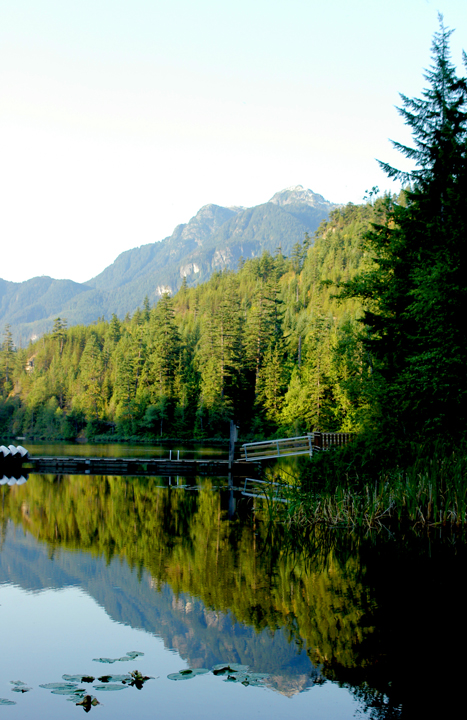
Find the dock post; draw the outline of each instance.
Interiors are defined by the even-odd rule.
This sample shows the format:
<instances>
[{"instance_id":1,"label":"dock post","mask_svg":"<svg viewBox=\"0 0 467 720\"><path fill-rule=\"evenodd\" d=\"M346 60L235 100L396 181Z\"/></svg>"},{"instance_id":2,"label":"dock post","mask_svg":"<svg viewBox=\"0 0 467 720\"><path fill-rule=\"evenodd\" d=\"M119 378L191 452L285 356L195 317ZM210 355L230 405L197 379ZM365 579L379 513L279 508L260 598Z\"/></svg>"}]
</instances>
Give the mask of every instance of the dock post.
<instances>
[{"instance_id":1,"label":"dock post","mask_svg":"<svg viewBox=\"0 0 467 720\"><path fill-rule=\"evenodd\" d=\"M228 515L229 519L233 518L235 514L236 503L234 495L233 484L233 468L235 456L235 445L238 435L238 428L231 419L230 424L229 455L228 464L228 475L229 497L229 502Z\"/></svg>"},{"instance_id":2,"label":"dock post","mask_svg":"<svg viewBox=\"0 0 467 720\"><path fill-rule=\"evenodd\" d=\"M231 419L230 424L230 431L229 450L229 454L228 463L229 473L231 472L233 467L235 455L235 443L237 439L238 435L238 428Z\"/></svg>"}]
</instances>

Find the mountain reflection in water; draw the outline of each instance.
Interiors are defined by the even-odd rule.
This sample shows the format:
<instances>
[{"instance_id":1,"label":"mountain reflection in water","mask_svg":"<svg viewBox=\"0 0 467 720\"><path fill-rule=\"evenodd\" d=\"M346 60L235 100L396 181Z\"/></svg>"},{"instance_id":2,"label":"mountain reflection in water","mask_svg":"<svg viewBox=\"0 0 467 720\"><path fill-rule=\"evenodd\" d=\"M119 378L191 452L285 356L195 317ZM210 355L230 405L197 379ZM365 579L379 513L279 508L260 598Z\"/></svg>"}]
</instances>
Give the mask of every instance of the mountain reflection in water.
<instances>
[{"instance_id":1,"label":"mountain reflection in water","mask_svg":"<svg viewBox=\"0 0 467 720\"><path fill-rule=\"evenodd\" d=\"M271 534L262 519L262 509L244 498L233 520L227 520L228 495L214 491L210 479L195 493L160 486L154 478L31 476L26 485L2 488L2 527L0 561L0 582L8 582L33 591L77 585L90 594L114 621L155 634L195 669L226 662L246 664L255 672L268 673L267 686L288 698L326 680L335 681L352 693L364 715L379 718L434 716L438 705L446 710L455 695L456 668L449 670L455 686L447 699L431 680L454 657L454 648L465 640L465 620L459 609L465 555L465 545L449 541L433 543L429 538L361 539L317 529L313 537L292 539L279 527Z\"/></svg>"}]
</instances>

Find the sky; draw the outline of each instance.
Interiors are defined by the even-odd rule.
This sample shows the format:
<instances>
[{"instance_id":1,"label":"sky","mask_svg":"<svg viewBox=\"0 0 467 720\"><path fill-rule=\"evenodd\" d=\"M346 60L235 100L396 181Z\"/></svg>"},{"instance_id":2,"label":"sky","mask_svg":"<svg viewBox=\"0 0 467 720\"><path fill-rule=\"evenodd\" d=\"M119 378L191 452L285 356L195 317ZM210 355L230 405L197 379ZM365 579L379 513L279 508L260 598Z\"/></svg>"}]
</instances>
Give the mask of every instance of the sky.
<instances>
[{"instance_id":1,"label":"sky","mask_svg":"<svg viewBox=\"0 0 467 720\"><path fill-rule=\"evenodd\" d=\"M410 144L410 133L397 112L400 91L410 97L418 97L426 84L422 74L430 64L431 41L442 12L446 26L455 30L451 40L452 60L463 75L461 52L467 48L467 0L280 0L170 0L0 0L0 195L1 279L18 282L41 275L84 282L98 274L125 250L164 239L181 223L186 223L205 204L252 206L268 201L276 191L300 184L336 203L361 202L367 189L397 190L380 169L376 158L403 168L406 162L391 146L390 139Z\"/></svg>"}]
</instances>

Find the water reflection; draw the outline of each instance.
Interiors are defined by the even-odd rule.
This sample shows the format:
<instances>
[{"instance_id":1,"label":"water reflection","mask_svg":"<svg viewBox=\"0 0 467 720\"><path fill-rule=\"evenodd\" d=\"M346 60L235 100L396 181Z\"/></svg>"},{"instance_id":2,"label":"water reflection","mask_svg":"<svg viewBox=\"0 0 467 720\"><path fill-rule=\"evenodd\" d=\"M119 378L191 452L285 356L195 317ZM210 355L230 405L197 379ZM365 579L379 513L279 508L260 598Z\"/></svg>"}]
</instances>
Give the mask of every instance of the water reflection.
<instances>
[{"instance_id":1,"label":"water reflection","mask_svg":"<svg viewBox=\"0 0 467 720\"><path fill-rule=\"evenodd\" d=\"M156 445L143 444L139 445L120 443L91 443L43 442L27 442L27 449L31 456L69 456L74 457L157 458L169 458L172 452L172 458L189 459L197 458L210 459L226 459L228 454L228 447L224 445L215 446L198 444L175 444L168 446L160 444Z\"/></svg>"},{"instance_id":2,"label":"water reflection","mask_svg":"<svg viewBox=\"0 0 467 720\"><path fill-rule=\"evenodd\" d=\"M64 477L31 475L28 484L2 488L2 546L0 568L3 578L29 589L78 585L95 598L113 620L158 635L192 667L211 667L220 661L247 664L253 671L269 673L268 685L287 698L328 679L347 687L367 714L377 718L408 717L424 708L427 718L439 703L445 708L452 698L445 698L432 684L433 673L455 656L455 646L466 638L465 621L457 600L461 595L465 550L463 545L401 535L397 542L348 537L320 530L312 537L292 538L279 527L271 534L263 520L261 508L240 497L234 520L227 521L229 495L212 491L217 482L205 480L197 493L169 488L162 480L80 476ZM12 532L22 526L27 535ZM459 670L449 669L454 679Z\"/></svg>"}]
</instances>

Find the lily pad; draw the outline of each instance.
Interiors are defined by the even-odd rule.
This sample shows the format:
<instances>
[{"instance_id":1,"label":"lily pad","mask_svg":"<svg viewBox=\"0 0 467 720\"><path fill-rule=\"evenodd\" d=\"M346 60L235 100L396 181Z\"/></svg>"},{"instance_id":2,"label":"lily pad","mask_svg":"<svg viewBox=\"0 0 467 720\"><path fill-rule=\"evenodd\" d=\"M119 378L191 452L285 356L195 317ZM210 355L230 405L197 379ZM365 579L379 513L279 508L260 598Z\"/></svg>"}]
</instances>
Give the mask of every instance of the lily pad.
<instances>
[{"instance_id":1,"label":"lily pad","mask_svg":"<svg viewBox=\"0 0 467 720\"><path fill-rule=\"evenodd\" d=\"M173 673L168 675L168 679L175 680L185 680L190 679L196 676L196 675L205 674L209 672L209 670L204 668L195 668L193 669L184 669L177 673Z\"/></svg>"},{"instance_id":2,"label":"lily pad","mask_svg":"<svg viewBox=\"0 0 467 720\"><path fill-rule=\"evenodd\" d=\"M86 682L92 683L95 679L93 676L89 675L80 674L76 675L69 675L65 674L63 675L62 676L63 680L75 683L79 683Z\"/></svg>"},{"instance_id":3,"label":"lily pad","mask_svg":"<svg viewBox=\"0 0 467 720\"><path fill-rule=\"evenodd\" d=\"M53 694L66 695L81 695L86 692L85 688L66 689L62 688L61 688L51 690L52 695Z\"/></svg>"},{"instance_id":4,"label":"lily pad","mask_svg":"<svg viewBox=\"0 0 467 720\"><path fill-rule=\"evenodd\" d=\"M12 690L12 692L24 693L28 692L32 690L32 688L22 684L22 685L13 687Z\"/></svg>"},{"instance_id":5,"label":"lily pad","mask_svg":"<svg viewBox=\"0 0 467 720\"><path fill-rule=\"evenodd\" d=\"M60 683L51 683L43 684L39 685L39 687L52 690L58 690L60 689L73 691L77 689L77 683L62 682Z\"/></svg>"},{"instance_id":6,"label":"lily pad","mask_svg":"<svg viewBox=\"0 0 467 720\"><path fill-rule=\"evenodd\" d=\"M119 690L126 689L128 686L124 684L108 683L103 685L97 685L99 686L94 685L93 688L96 691L115 691Z\"/></svg>"},{"instance_id":7,"label":"lily pad","mask_svg":"<svg viewBox=\"0 0 467 720\"><path fill-rule=\"evenodd\" d=\"M128 674L124 675L105 675L98 678L98 681L103 683L116 682L123 682L121 683L131 682L131 675Z\"/></svg>"},{"instance_id":8,"label":"lily pad","mask_svg":"<svg viewBox=\"0 0 467 720\"><path fill-rule=\"evenodd\" d=\"M15 705L16 703L15 701L7 700L9 699L0 698L0 705Z\"/></svg>"},{"instance_id":9,"label":"lily pad","mask_svg":"<svg viewBox=\"0 0 467 720\"><path fill-rule=\"evenodd\" d=\"M117 658L94 658L93 661L97 662L108 663L121 662L134 660L136 657L143 656L144 653L137 651L130 651L124 656Z\"/></svg>"},{"instance_id":10,"label":"lily pad","mask_svg":"<svg viewBox=\"0 0 467 720\"><path fill-rule=\"evenodd\" d=\"M227 682L235 682L243 684L245 686L263 686L264 679L266 679L269 675L262 673L238 673L228 674L224 681Z\"/></svg>"},{"instance_id":11,"label":"lily pad","mask_svg":"<svg viewBox=\"0 0 467 720\"><path fill-rule=\"evenodd\" d=\"M18 686L24 686L27 684L22 681L16 680L18 681L10 681L10 684L20 687Z\"/></svg>"},{"instance_id":12,"label":"lily pad","mask_svg":"<svg viewBox=\"0 0 467 720\"><path fill-rule=\"evenodd\" d=\"M259 679L252 678L248 676L243 680L240 682L245 686L247 686L264 687L264 683L263 680Z\"/></svg>"},{"instance_id":13,"label":"lily pad","mask_svg":"<svg viewBox=\"0 0 467 720\"><path fill-rule=\"evenodd\" d=\"M213 666L212 670L214 675L219 675L238 672L247 672L249 668L247 665L245 665L234 663L224 663Z\"/></svg>"}]
</instances>

